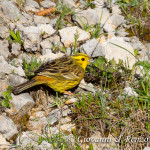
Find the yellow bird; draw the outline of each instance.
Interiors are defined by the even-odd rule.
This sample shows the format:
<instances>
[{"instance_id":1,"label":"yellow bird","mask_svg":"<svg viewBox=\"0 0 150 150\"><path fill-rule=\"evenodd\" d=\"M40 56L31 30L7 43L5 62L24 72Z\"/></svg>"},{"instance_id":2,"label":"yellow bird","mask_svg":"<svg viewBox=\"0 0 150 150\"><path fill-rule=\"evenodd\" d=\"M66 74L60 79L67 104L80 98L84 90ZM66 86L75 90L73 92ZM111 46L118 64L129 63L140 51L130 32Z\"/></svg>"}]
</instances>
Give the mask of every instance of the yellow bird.
<instances>
[{"instance_id":1,"label":"yellow bird","mask_svg":"<svg viewBox=\"0 0 150 150\"><path fill-rule=\"evenodd\" d=\"M89 56L85 54L81 53L80 53L69 56L64 56L60 58L56 59L52 61L47 62L41 65L38 69L34 71L35 77L34 77L30 80L24 83L17 86L13 87L12 91L14 94L18 94L27 89L36 85L43 84L47 85L55 91L57 91L61 93L66 93L70 94L66 90L73 88L78 85L83 78L85 73L85 70L89 62Z\"/></svg>"}]
</instances>

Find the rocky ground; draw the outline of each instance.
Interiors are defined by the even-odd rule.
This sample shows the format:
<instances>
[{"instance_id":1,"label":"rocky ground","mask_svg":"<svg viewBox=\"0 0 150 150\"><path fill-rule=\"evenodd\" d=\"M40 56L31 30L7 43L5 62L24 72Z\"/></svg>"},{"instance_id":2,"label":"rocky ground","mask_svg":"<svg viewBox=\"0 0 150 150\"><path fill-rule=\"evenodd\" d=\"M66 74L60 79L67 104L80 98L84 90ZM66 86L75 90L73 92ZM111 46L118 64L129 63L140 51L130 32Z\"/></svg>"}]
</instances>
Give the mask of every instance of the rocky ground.
<instances>
[{"instance_id":1,"label":"rocky ground","mask_svg":"<svg viewBox=\"0 0 150 150\"><path fill-rule=\"evenodd\" d=\"M123 15L122 10L117 0L108 1L102 0L85 1L83 0L65 0L61 1L51 0L36 1L32 0L0 0L0 96L0 149L75 149L92 149L96 150L105 149L142 149L146 150L150 149L150 124L149 120L150 86L149 87L150 79L149 67L146 71L144 66L149 66L150 54L150 42L148 38L144 41L137 35L129 37L129 32L130 24L128 19ZM56 93L46 86L40 86L34 87L18 95L11 94L11 87L27 81L32 76L28 71L35 70L43 62L55 59L64 55L70 55L77 52L85 53L93 59L93 63L87 67L85 78L82 81L73 91L74 95L70 97L62 94ZM102 139L107 138L108 142L92 142L91 139ZM142 138L142 142L135 140L134 137ZM124 139L120 142L116 142L119 137ZM42 10L46 10L40 16L39 13ZM126 137L131 140L125 142ZM140 65L135 65L135 63L140 63ZM137 89L141 89L140 93Z\"/></svg>"}]
</instances>

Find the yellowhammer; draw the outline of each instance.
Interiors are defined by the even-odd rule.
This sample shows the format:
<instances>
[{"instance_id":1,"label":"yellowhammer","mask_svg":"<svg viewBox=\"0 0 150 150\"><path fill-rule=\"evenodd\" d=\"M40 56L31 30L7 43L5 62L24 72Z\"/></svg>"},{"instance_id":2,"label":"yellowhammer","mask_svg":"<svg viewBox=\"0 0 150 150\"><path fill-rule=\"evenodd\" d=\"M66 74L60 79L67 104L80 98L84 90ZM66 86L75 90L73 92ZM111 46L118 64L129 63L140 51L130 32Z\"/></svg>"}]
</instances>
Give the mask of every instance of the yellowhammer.
<instances>
[{"instance_id":1,"label":"yellowhammer","mask_svg":"<svg viewBox=\"0 0 150 150\"><path fill-rule=\"evenodd\" d=\"M66 90L70 89L78 85L84 76L86 67L88 64L89 56L85 54L81 53L80 53L70 56L66 56L56 59L52 61L47 62L41 65L38 69L34 71L35 75L35 77L28 81L24 83L14 87L13 88L12 90L14 94L18 94L23 91L27 89L36 85L43 84L47 85L48 86L54 90L60 92L60 93L65 92L67 93Z\"/></svg>"}]
</instances>

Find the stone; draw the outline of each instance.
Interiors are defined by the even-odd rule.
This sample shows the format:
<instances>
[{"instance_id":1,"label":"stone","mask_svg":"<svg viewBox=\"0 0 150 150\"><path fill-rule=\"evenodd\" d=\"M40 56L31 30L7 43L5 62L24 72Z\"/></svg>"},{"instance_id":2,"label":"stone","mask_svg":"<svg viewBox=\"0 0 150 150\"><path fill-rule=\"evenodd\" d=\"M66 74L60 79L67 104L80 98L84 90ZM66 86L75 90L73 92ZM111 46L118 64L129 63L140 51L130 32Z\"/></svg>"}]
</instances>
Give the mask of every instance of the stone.
<instances>
[{"instance_id":1,"label":"stone","mask_svg":"<svg viewBox=\"0 0 150 150\"><path fill-rule=\"evenodd\" d=\"M150 147L144 147L144 149L142 150L150 150Z\"/></svg>"},{"instance_id":2,"label":"stone","mask_svg":"<svg viewBox=\"0 0 150 150\"><path fill-rule=\"evenodd\" d=\"M6 140L2 134L0 134L0 148L3 149L9 149L11 146L12 145L8 142Z\"/></svg>"},{"instance_id":3,"label":"stone","mask_svg":"<svg viewBox=\"0 0 150 150\"><path fill-rule=\"evenodd\" d=\"M67 115L71 113L71 111L66 104L63 108L62 113L63 118L64 117L69 116Z\"/></svg>"},{"instance_id":4,"label":"stone","mask_svg":"<svg viewBox=\"0 0 150 150\"><path fill-rule=\"evenodd\" d=\"M61 124L65 124L71 122L71 118L68 116L64 117L66 118L61 118L61 121L60 119Z\"/></svg>"},{"instance_id":5,"label":"stone","mask_svg":"<svg viewBox=\"0 0 150 150\"><path fill-rule=\"evenodd\" d=\"M64 103L67 105L72 104L79 101L78 100L77 98L71 98Z\"/></svg>"},{"instance_id":6,"label":"stone","mask_svg":"<svg viewBox=\"0 0 150 150\"><path fill-rule=\"evenodd\" d=\"M9 30L7 26L1 25L1 19L0 21L0 37L2 37L4 39L8 37L9 37L10 33L9 34Z\"/></svg>"},{"instance_id":7,"label":"stone","mask_svg":"<svg viewBox=\"0 0 150 150\"><path fill-rule=\"evenodd\" d=\"M97 10L92 9L88 9L86 10L80 11L76 13L76 14L73 18L77 23L78 21L78 24L82 27L84 27L84 24L90 25L94 25L98 23L99 21L99 17L96 11ZM78 11L77 9L76 11Z\"/></svg>"},{"instance_id":8,"label":"stone","mask_svg":"<svg viewBox=\"0 0 150 150\"><path fill-rule=\"evenodd\" d=\"M0 86L1 84L0 91L0 97L4 96L3 95L3 92L7 90L8 86L8 84L7 79L3 79L5 80L0 80Z\"/></svg>"},{"instance_id":9,"label":"stone","mask_svg":"<svg viewBox=\"0 0 150 150\"><path fill-rule=\"evenodd\" d=\"M27 0L26 2L26 6L32 6L36 8L40 8L39 4L35 1L33 0Z\"/></svg>"},{"instance_id":10,"label":"stone","mask_svg":"<svg viewBox=\"0 0 150 150\"><path fill-rule=\"evenodd\" d=\"M10 74L11 72L11 65L6 62L3 56L0 56L0 72L2 72L6 74Z\"/></svg>"},{"instance_id":11,"label":"stone","mask_svg":"<svg viewBox=\"0 0 150 150\"><path fill-rule=\"evenodd\" d=\"M46 38L52 35L57 31L55 30L54 30L52 26L49 24L40 24L42 25L38 25L38 27L40 30L42 34L43 38Z\"/></svg>"},{"instance_id":12,"label":"stone","mask_svg":"<svg viewBox=\"0 0 150 150\"><path fill-rule=\"evenodd\" d=\"M85 79L82 79L79 85L79 87L91 92L95 93L96 91L94 88L93 84L89 83L88 84L83 80Z\"/></svg>"},{"instance_id":13,"label":"stone","mask_svg":"<svg viewBox=\"0 0 150 150\"><path fill-rule=\"evenodd\" d=\"M34 22L36 25L41 24L45 24L50 23L50 19L47 17L40 16L34 15Z\"/></svg>"},{"instance_id":14,"label":"stone","mask_svg":"<svg viewBox=\"0 0 150 150\"><path fill-rule=\"evenodd\" d=\"M105 52L105 56L108 60L112 60L114 57L114 60L118 63L120 58L120 60L123 60L125 66L129 67L131 69L135 63L135 57L133 56L134 54L134 50L132 46L128 43L123 40L123 38L119 37L114 37L107 42L109 43L106 43L106 46L104 42L104 46L103 44L104 48L103 50L106 51L102 53L104 54ZM125 50L126 48L128 50ZM112 44L117 44L115 45ZM122 46L123 48L121 48ZM123 49L124 47L125 49Z\"/></svg>"},{"instance_id":15,"label":"stone","mask_svg":"<svg viewBox=\"0 0 150 150\"><path fill-rule=\"evenodd\" d=\"M76 129L76 128L75 124L70 124L72 123L68 124L65 124L60 126L60 131L67 131L71 132L72 130Z\"/></svg>"},{"instance_id":16,"label":"stone","mask_svg":"<svg viewBox=\"0 0 150 150\"><path fill-rule=\"evenodd\" d=\"M43 150L47 150L50 149L48 150L52 149L53 149L53 148L52 144L49 143L45 141L43 141L38 147L39 149Z\"/></svg>"},{"instance_id":17,"label":"stone","mask_svg":"<svg viewBox=\"0 0 150 150\"><path fill-rule=\"evenodd\" d=\"M9 59L7 58L11 55L8 48L9 45L7 40L6 40L1 41L0 39L0 56L2 56L6 59Z\"/></svg>"},{"instance_id":18,"label":"stone","mask_svg":"<svg viewBox=\"0 0 150 150\"><path fill-rule=\"evenodd\" d=\"M4 138L5 137L8 141L9 140L14 136L18 134L18 131L13 121L9 118L3 115L0 115L0 134L2 134Z\"/></svg>"},{"instance_id":19,"label":"stone","mask_svg":"<svg viewBox=\"0 0 150 150\"><path fill-rule=\"evenodd\" d=\"M112 8L112 14L121 14L121 10L119 5L114 5Z\"/></svg>"},{"instance_id":20,"label":"stone","mask_svg":"<svg viewBox=\"0 0 150 150\"><path fill-rule=\"evenodd\" d=\"M37 118L41 118L45 117L45 112L43 111L40 111L32 113L31 117L30 115L30 120L37 119Z\"/></svg>"},{"instance_id":21,"label":"stone","mask_svg":"<svg viewBox=\"0 0 150 150\"><path fill-rule=\"evenodd\" d=\"M47 118L48 124L52 125L57 122L60 118L60 110L59 109L55 109L51 111Z\"/></svg>"},{"instance_id":22,"label":"stone","mask_svg":"<svg viewBox=\"0 0 150 150\"><path fill-rule=\"evenodd\" d=\"M52 50L48 48L44 48L43 50L42 48L42 55L46 55L52 53Z\"/></svg>"},{"instance_id":23,"label":"stone","mask_svg":"<svg viewBox=\"0 0 150 150\"><path fill-rule=\"evenodd\" d=\"M27 81L28 80L24 78L19 76L20 75L9 74L8 77L8 82L10 85L11 86L15 86L23 83Z\"/></svg>"},{"instance_id":24,"label":"stone","mask_svg":"<svg viewBox=\"0 0 150 150\"><path fill-rule=\"evenodd\" d=\"M48 0L43 0L45 1L41 1L40 4L41 6L45 8L56 7L56 4L55 3Z\"/></svg>"},{"instance_id":25,"label":"stone","mask_svg":"<svg viewBox=\"0 0 150 150\"><path fill-rule=\"evenodd\" d=\"M71 9L73 8L77 8L78 6L78 4L77 6L73 0L63 0L63 5L64 5Z\"/></svg>"},{"instance_id":26,"label":"stone","mask_svg":"<svg viewBox=\"0 0 150 150\"><path fill-rule=\"evenodd\" d=\"M133 88L129 87L125 87L122 92L122 94L130 96L138 97L138 95L134 90Z\"/></svg>"},{"instance_id":27,"label":"stone","mask_svg":"<svg viewBox=\"0 0 150 150\"><path fill-rule=\"evenodd\" d=\"M86 43L80 46L80 51L81 53L85 53L89 56L91 57L104 56L104 53L102 53L106 50L103 50L104 48L99 42L97 39L91 39L87 41L86 42Z\"/></svg>"},{"instance_id":28,"label":"stone","mask_svg":"<svg viewBox=\"0 0 150 150\"><path fill-rule=\"evenodd\" d=\"M111 24L107 23L106 23L103 28L104 31L108 33L114 32L115 30L115 26Z\"/></svg>"},{"instance_id":29,"label":"stone","mask_svg":"<svg viewBox=\"0 0 150 150\"><path fill-rule=\"evenodd\" d=\"M23 34L24 32L24 47L27 52L33 51L36 52L34 51L39 51L40 49L40 44L39 46L41 39L41 31L38 27L32 26L28 27L24 27Z\"/></svg>"},{"instance_id":30,"label":"stone","mask_svg":"<svg viewBox=\"0 0 150 150\"><path fill-rule=\"evenodd\" d=\"M44 49L49 49L53 46L52 45L49 39L44 39L46 40L43 40L40 44L43 50Z\"/></svg>"},{"instance_id":31,"label":"stone","mask_svg":"<svg viewBox=\"0 0 150 150\"><path fill-rule=\"evenodd\" d=\"M83 30L82 30L76 26L72 27L69 27L59 30L59 33L61 37L61 41L64 43L65 47L70 47L70 46L75 44L75 35L77 35L78 33L79 37L77 40L79 42L83 42L89 39L90 39L90 34L87 32Z\"/></svg>"},{"instance_id":32,"label":"stone","mask_svg":"<svg viewBox=\"0 0 150 150\"><path fill-rule=\"evenodd\" d=\"M43 130L46 126L48 123L46 117L41 117L43 118L34 118L33 120L29 120L27 123L26 128L27 126L28 131L39 130Z\"/></svg>"},{"instance_id":33,"label":"stone","mask_svg":"<svg viewBox=\"0 0 150 150\"><path fill-rule=\"evenodd\" d=\"M10 1L2 1L0 7L1 12L5 15L6 15L8 19L9 19L13 22L17 20L25 22L27 22L26 18L20 14L22 13L19 12L19 9Z\"/></svg>"},{"instance_id":34,"label":"stone","mask_svg":"<svg viewBox=\"0 0 150 150\"><path fill-rule=\"evenodd\" d=\"M25 73L21 66L16 67L12 66L11 67L11 71L16 74L20 76L25 76Z\"/></svg>"},{"instance_id":35,"label":"stone","mask_svg":"<svg viewBox=\"0 0 150 150\"><path fill-rule=\"evenodd\" d=\"M12 43L12 47L11 51L13 52L10 52L16 56L18 56L20 54L21 46L19 43Z\"/></svg>"},{"instance_id":36,"label":"stone","mask_svg":"<svg viewBox=\"0 0 150 150\"><path fill-rule=\"evenodd\" d=\"M15 95L12 93L11 92L12 100L10 101L11 107L11 109L7 109L6 111L9 115L15 122L19 124L20 120L24 115L28 113L33 106L35 102L34 101L28 93L18 94L20 95Z\"/></svg>"},{"instance_id":37,"label":"stone","mask_svg":"<svg viewBox=\"0 0 150 150\"><path fill-rule=\"evenodd\" d=\"M124 23L125 19L124 21L124 17L118 14L115 14L111 16L110 19L112 23L112 25L116 26L114 27L116 28L123 23Z\"/></svg>"}]
</instances>

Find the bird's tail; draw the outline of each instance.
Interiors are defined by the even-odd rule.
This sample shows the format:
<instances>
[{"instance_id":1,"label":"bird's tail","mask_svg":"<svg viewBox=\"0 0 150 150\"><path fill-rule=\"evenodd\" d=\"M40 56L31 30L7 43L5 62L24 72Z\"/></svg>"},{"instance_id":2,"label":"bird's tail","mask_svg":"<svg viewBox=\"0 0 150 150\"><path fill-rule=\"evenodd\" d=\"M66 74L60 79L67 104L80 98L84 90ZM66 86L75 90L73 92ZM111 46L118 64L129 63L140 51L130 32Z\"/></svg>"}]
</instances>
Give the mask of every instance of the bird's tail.
<instances>
[{"instance_id":1,"label":"bird's tail","mask_svg":"<svg viewBox=\"0 0 150 150\"><path fill-rule=\"evenodd\" d=\"M29 88L39 84L34 78L24 83L19 85L12 88L12 91L14 94L18 94L27 89L29 89Z\"/></svg>"}]
</instances>

